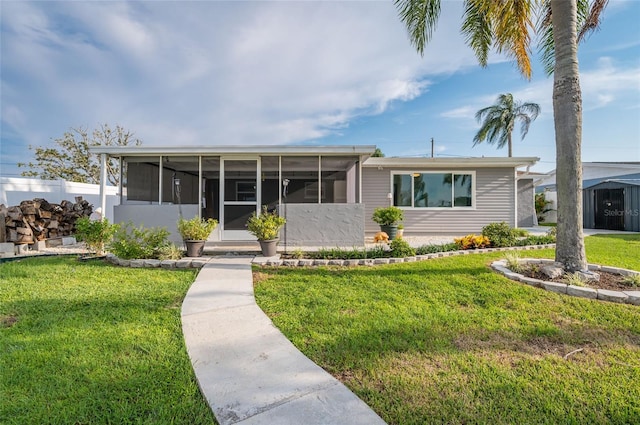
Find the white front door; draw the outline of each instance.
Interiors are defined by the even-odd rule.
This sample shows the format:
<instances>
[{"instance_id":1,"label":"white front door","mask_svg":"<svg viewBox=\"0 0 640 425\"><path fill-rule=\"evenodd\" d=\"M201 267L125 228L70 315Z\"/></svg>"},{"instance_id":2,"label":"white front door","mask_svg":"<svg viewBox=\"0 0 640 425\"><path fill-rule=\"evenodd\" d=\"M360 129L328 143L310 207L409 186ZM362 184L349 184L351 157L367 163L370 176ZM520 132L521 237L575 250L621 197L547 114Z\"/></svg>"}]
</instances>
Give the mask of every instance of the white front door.
<instances>
[{"instance_id":1,"label":"white front door","mask_svg":"<svg viewBox=\"0 0 640 425\"><path fill-rule=\"evenodd\" d=\"M222 157L220 167L221 171L220 188L220 222L222 233L222 240L255 240L257 239L246 230L246 222L253 212L259 212L261 190L260 185L260 167L259 158Z\"/></svg>"}]
</instances>

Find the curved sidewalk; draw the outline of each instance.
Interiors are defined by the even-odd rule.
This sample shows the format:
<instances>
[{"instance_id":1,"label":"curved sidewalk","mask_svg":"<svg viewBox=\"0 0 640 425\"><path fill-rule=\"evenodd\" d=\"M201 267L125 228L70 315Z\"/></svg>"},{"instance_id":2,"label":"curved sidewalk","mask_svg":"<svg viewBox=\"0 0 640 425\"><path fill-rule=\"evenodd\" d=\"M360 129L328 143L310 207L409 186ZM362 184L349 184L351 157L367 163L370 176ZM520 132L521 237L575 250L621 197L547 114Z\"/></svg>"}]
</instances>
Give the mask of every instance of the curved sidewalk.
<instances>
[{"instance_id":1,"label":"curved sidewalk","mask_svg":"<svg viewBox=\"0 0 640 425\"><path fill-rule=\"evenodd\" d=\"M187 349L201 390L221 425L232 424L307 424L376 425L385 422L345 386L302 354L281 333L255 303L251 270L251 257L220 257L211 259L201 270L186 296L182 308L182 326Z\"/></svg>"}]
</instances>

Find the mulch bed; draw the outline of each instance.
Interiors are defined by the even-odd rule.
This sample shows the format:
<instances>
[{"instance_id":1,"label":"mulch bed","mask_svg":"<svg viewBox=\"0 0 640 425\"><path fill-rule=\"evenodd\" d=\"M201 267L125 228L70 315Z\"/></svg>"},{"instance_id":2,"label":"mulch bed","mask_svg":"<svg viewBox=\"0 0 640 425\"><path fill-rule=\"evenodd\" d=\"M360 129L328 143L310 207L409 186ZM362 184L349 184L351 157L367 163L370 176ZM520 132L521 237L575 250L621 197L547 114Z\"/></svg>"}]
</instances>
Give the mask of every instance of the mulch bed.
<instances>
[{"instance_id":1,"label":"mulch bed","mask_svg":"<svg viewBox=\"0 0 640 425\"><path fill-rule=\"evenodd\" d=\"M598 271L594 271L600 276L600 280L586 283L583 286L596 289L604 289L618 291L629 291L640 290L640 287L628 285L624 282L625 276L608 272ZM561 277L554 279L550 279L538 270L529 265L520 273L528 277L546 281L550 281L560 283L568 283L565 277Z\"/></svg>"}]
</instances>

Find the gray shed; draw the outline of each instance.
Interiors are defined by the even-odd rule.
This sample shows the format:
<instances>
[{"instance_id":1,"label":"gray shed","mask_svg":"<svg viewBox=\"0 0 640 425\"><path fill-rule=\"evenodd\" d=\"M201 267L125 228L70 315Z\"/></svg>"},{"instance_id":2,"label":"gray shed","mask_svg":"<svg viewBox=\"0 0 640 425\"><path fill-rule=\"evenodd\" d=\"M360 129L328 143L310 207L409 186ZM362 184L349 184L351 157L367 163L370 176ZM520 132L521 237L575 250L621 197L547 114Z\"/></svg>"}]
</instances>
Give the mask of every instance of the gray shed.
<instances>
[{"instance_id":1,"label":"gray shed","mask_svg":"<svg viewBox=\"0 0 640 425\"><path fill-rule=\"evenodd\" d=\"M640 179L609 179L583 189L583 224L585 228L632 231L640 232Z\"/></svg>"}]
</instances>

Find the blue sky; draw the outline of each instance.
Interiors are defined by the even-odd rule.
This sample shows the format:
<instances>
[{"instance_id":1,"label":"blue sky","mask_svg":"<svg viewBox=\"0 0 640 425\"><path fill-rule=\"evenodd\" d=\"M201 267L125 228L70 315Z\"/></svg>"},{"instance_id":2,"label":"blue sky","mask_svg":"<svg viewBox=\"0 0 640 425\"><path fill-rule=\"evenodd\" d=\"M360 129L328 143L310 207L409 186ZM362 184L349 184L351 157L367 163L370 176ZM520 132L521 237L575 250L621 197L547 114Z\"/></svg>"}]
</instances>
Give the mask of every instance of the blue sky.
<instances>
[{"instance_id":1,"label":"blue sky","mask_svg":"<svg viewBox=\"0 0 640 425\"><path fill-rule=\"evenodd\" d=\"M542 160L533 170L543 172L556 168L552 108L552 79L544 74L534 54L534 76L527 82L508 59L492 53L488 68L481 68L459 33L462 1L444 1L437 31L421 58L410 44L391 2L169 2L56 2L0 1L1 37L1 122L0 171L1 176L18 176L17 162L33 159L28 146L48 146L71 127L96 128L100 123L118 124L131 131L147 146L285 144L376 144L388 156L429 156L433 137L436 156L507 156L507 152L488 145L471 146L478 127L474 112L493 103L498 94L510 92L519 100L540 103L542 112L523 141L516 134L514 156L538 156ZM583 96L583 161L640 161L640 0L610 0L599 31L593 33L579 49Z\"/></svg>"}]
</instances>

